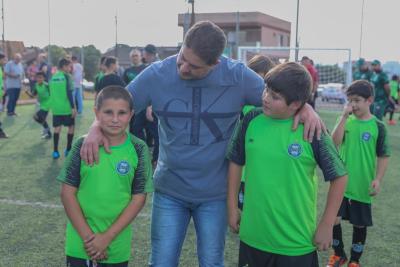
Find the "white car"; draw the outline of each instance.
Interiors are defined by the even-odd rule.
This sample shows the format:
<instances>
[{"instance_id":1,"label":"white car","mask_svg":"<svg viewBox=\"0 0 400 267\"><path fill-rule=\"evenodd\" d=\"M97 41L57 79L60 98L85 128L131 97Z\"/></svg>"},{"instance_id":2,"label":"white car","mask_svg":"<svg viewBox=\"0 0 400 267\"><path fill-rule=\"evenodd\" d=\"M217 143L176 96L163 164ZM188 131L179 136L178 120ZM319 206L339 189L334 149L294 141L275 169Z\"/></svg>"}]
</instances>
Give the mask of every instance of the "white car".
<instances>
[{"instance_id":1,"label":"white car","mask_svg":"<svg viewBox=\"0 0 400 267\"><path fill-rule=\"evenodd\" d=\"M337 101L341 104L344 104L347 100L347 98L345 92L343 91L344 87L343 84L327 84L322 86L321 98L322 101L328 101L326 102L333 101Z\"/></svg>"}]
</instances>

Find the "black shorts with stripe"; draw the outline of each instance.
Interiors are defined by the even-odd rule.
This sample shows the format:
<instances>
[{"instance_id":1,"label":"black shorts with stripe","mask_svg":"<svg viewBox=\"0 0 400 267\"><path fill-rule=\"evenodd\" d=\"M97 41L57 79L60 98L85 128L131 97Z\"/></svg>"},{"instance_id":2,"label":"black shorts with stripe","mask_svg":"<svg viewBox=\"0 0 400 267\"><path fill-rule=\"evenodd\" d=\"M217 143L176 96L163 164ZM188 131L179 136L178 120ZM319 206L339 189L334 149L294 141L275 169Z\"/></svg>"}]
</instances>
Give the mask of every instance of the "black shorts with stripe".
<instances>
[{"instance_id":1,"label":"black shorts with stripe","mask_svg":"<svg viewBox=\"0 0 400 267\"><path fill-rule=\"evenodd\" d=\"M100 263L94 264L93 261L85 259L77 258L69 256L67 256L66 259L66 266L69 267L128 267L128 261L119 263Z\"/></svg>"},{"instance_id":2,"label":"black shorts with stripe","mask_svg":"<svg viewBox=\"0 0 400 267\"><path fill-rule=\"evenodd\" d=\"M72 126L75 124L75 119L70 115L53 115L53 127L57 127L62 126L62 125L67 127Z\"/></svg>"},{"instance_id":3,"label":"black shorts with stripe","mask_svg":"<svg viewBox=\"0 0 400 267\"><path fill-rule=\"evenodd\" d=\"M48 111L46 111L41 109L39 110L35 113L34 119L38 122L41 123L45 122L48 114Z\"/></svg>"},{"instance_id":4,"label":"black shorts with stripe","mask_svg":"<svg viewBox=\"0 0 400 267\"><path fill-rule=\"evenodd\" d=\"M246 244L240 240L239 259L239 263L238 267L318 267L318 256L316 251L311 253L299 256L291 256L275 254L259 250Z\"/></svg>"},{"instance_id":5,"label":"black shorts with stripe","mask_svg":"<svg viewBox=\"0 0 400 267\"><path fill-rule=\"evenodd\" d=\"M344 197L339 210L338 215L340 218L341 216L343 220L347 220L352 224L358 226L372 226L373 224L372 219L372 215L371 204L361 202Z\"/></svg>"}]
</instances>

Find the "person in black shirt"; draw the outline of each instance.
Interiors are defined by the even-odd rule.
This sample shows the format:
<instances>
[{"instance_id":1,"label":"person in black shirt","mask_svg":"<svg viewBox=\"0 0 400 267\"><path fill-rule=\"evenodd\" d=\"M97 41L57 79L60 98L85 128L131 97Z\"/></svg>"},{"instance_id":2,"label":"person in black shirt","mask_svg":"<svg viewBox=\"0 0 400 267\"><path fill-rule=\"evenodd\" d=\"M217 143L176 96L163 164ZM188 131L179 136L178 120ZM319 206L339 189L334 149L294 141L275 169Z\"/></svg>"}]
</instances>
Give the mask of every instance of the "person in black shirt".
<instances>
[{"instance_id":1,"label":"person in black shirt","mask_svg":"<svg viewBox=\"0 0 400 267\"><path fill-rule=\"evenodd\" d=\"M116 58L114 57L107 57L104 62L105 68L105 72L104 77L101 78L99 82L97 87L95 88L96 92L96 97L98 96L97 95L101 90L107 86L114 85L125 87L126 86L125 82L121 79L121 77L116 74L116 70L118 69L118 63Z\"/></svg>"},{"instance_id":2,"label":"person in black shirt","mask_svg":"<svg viewBox=\"0 0 400 267\"><path fill-rule=\"evenodd\" d=\"M129 84L140 72L146 68L146 65L142 63L142 55L140 50L136 48L134 48L130 53L131 63L132 61L132 66L128 68L124 71L123 77L123 81L127 84Z\"/></svg>"}]
</instances>

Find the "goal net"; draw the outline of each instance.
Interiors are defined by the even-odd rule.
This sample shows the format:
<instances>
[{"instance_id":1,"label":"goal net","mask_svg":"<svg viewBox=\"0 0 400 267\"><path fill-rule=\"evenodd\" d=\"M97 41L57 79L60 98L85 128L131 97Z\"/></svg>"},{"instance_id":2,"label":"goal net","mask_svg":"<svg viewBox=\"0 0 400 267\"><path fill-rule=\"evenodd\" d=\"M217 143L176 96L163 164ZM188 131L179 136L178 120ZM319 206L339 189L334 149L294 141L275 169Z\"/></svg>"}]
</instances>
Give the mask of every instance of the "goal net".
<instances>
[{"instance_id":1,"label":"goal net","mask_svg":"<svg viewBox=\"0 0 400 267\"><path fill-rule=\"evenodd\" d=\"M313 61L314 65L318 72L320 85L334 83L349 85L352 80L352 74L351 49L338 49L316 48L301 48L279 47L238 47L238 59L245 63L254 56L258 54L266 55L267 56L276 63L282 63L288 61L295 61L296 49L298 54L299 62L304 55Z\"/></svg>"}]
</instances>

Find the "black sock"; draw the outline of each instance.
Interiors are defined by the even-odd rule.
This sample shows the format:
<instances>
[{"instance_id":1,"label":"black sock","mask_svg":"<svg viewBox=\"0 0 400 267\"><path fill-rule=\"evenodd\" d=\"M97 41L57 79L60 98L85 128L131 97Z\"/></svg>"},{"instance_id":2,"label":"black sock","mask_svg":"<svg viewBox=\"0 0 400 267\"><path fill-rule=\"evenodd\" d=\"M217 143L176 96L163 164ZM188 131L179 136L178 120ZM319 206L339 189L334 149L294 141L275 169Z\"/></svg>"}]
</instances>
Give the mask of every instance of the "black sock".
<instances>
[{"instance_id":1,"label":"black sock","mask_svg":"<svg viewBox=\"0 0 400 267\"><path fill-rule=\"evenodd\" d=\"M359 262L359 260L363 252L367 234L367 228L365 227L359 228L361 227L354 227L353 225L353 236L351 253L351 257L350 261Z\"/></svg>"},{"instance_id":2,"label":"black sock","mask_svg":"<svg viewBox=\"0 0 400 267\"><path fill-rule=\"evenodd\" d=\"M53 137L54 145L54 151L58 151L58 147L59 137L60 134L58 133L54 133Z\"/></svg>"},{"instance_id":3,"label":"black sock","mask_svg":"<svg viewBox=\"0 0 400 267\"><path fill-rule=\"evenodd\" d=\"M71 147L74 134L67 134L67 148L66 148L69 152L71 149Z\"/></svg>"},{"instance_id":4,"label":"black sock","mask_svg":"<svg viewBox=\"0 0 400 267\"><path fill-rule=\"evenodd\" d=\"M42 126L43 126L46 131L47 129L47 132L51 132L50 131L49 127L46 121L45 120L42 124Z\"/></svg>"},{"instance_id":5,"label":"black sock","mask_svg":"<svg viewBox=\"0 0 400 267\"><path fill-rule=\"evenodd\" d=\"M341 224L340 224L333 226L333 240L332 247L334 250L336 256L345 257L346 257L345 251L344 250L344 246L342 238L342 231Z\"/></svg>"},{"instance_id":6,"label":"black sock","mask_svg":"<svg viewBox=\"0 0 400 267\"><path fill-rule=\"evenodd\" d=\"M389 120L392 120L393 118L394 112L390 112L390 116Z\"/></svg>"}]
</instances>

